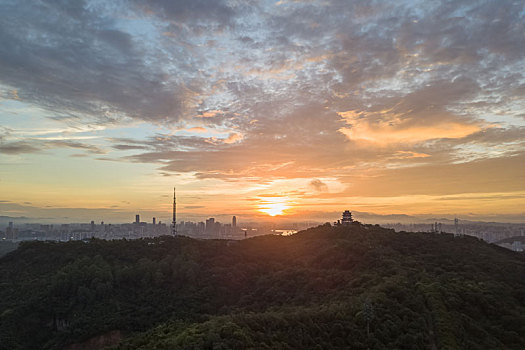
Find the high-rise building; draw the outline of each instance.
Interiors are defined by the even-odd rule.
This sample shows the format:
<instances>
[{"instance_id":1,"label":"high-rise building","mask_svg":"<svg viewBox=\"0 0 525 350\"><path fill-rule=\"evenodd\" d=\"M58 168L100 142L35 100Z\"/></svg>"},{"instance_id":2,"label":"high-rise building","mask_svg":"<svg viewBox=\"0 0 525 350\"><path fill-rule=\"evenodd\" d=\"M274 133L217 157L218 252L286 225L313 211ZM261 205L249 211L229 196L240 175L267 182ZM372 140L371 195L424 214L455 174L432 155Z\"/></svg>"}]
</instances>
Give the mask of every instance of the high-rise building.
<instances>
[{"instance_id":1,"label":"high-rise building","mask_svg":"<svg viewBox=\"0 0 525 350\"><path fill-rule=\"evenodd\" d=\"M9 224L6 230L6 239L10 240L14 240L15 238L13 223L14 222L9 222Z\"/></svg>"},{"instance_id":2,"label":"high-rise building","mask_svg":"<svg viewBox=\"0 0 525 350\"><path fill-rule=\"evenodd\" d=\"M214 218L210 218L206 220L205 229L206 232L209 233L213 232L215 229L215 220Z\"/></svg>"},{"instance_id":3,"label":"high-rise building","mask_svg":"<svg viewBox=\"0 0 525 350\"><path fill-rule=\"evenodd\" d=\"M232 228L235 229L237 224L236 216L233 216L232 219Z\"/></svg>"},{"instance_id":4,"label":"high-rise building","mask_svg":"<svg viewBox=\"0 0 525 350\"><path fill-rule=\"evenodd\" d=\"M199 222L197 225L197 232L201 234L205 232L205 223L203 222Z\"/></svg>"},{"instance_id":5,"label":"high-rise building","mask_svg":"<svg viewBox=\"0 0 525 350\"><path fill-rule=\"evenodd\" d=\"M90 224L90 228L91 232L94 232L95 230L95 222L92 220Z\"/></svg>"},{"instance_id":6,"label":"high-rise building","mask_svg":"<svg viewBox=\"0 0 525 350\"><path fill-rule=\"evenodd\" d=\"M136 214L135 219L135 223L138 224L140 223L140 215L138 214Z\"/></svg>"},{"instance_id":7,"label":"high-rise building","mask_svg":"<svg viewBox=\"0 0 525 350\"><path fill-rule=\"evenodd\" d=\"M153 225L156 225L156 219L157 218L153 217L152 222Z\"/></svg>"}]
</instances>

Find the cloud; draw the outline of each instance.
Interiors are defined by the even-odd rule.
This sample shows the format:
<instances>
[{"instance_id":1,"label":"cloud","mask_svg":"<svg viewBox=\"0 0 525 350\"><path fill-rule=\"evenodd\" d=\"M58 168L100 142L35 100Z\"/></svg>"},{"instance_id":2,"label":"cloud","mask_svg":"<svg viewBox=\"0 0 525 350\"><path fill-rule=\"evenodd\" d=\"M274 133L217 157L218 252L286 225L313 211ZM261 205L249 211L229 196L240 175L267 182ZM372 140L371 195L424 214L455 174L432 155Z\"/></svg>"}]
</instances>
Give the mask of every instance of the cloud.
<instances>
[{"instance_id":1,"label":"cloud","mask_svg":"<svg viewBox=\"0 0 525 350\"><path fill-rule=\"evenodd\" d=\"M108 114L116 118L129 117L156 123L176 122L183 116L198 88L199 83L194 79L192 83L172 81L158 65L150 64L158 58L149 50L143 47L134 35L117 28L118 24L114 16L122 9L109 6L92 7L80 2L71 10L66 10L57 2L41 3L24 3L7 1L0 17L0 38L3 44L0 50L0 84L14 87L21 99L60 113L74 114L93 120L103 121ZM18 24L22 20L26 25L19 31Z\"/></svg>"},{"instance_id":2,"label":"cloud","mask_svg":"<svg viewBox=\"0 0 525 350\"><path fill-rule=\"evenodd\" d=\"M225 25L231 24L235 14L235 9L228 4L228 2L220 0L211 2L204 0L156 0L150 1L138 0L134 0L137 6L147 13L151 13L170 21L182 22L188 25L203 25L210 22Z\"/></svg>"},{"instance_id":3,"label":"cloud","mask_svg":"<svg viewBox=\"0 0 525 350\"><path fill-rule=\"evenodd\" d=\"M18 90L15 89L10 91L10 97L15 100L20 100L20 97L18 95Z\"/></svg>"},{"instance_id":4,"label":"cloud","mask_svg":"<svg viewBox=\"0 0 525 350\"><path fill-rule=\"evenodd\" d=\"M328 187L325 183L318 179L313 179L309 184L313 189L319 192L324 192L328 191Z\"/></svg>"},{"instance_id":5,"label":"cloud","mask_svg":"<svg viewBox=\"0 0 525 350\"><path fill-rule=\"evenodd\" d=\"M191 132L195 132L202 133L207 132L207 129L202 127L193 127L186 130L187 131Z\"/></svg>"},{"instance_id":6,"label":"cloud","mask_svg":"<svg viewBox=\"0 0 525 350\"><path fill-rule=\"evenodd\" d=\"M471 117L456 115L447 110L447 106L474 97L479 90L478 84L467 78L457 78L452 81L436 81L430 86L424 86L405 95L394 98L382 98L374 107L363 110L350 110L339 113L349 126L338 129L351 140L360 141L365 141L382 146L403 143L413 144L437 139L462 138L487 128L488 124Z\"/></svg>"},{"instance_id":7,"label":"cloud","mask_svg":"<svg viewBox=\"0 0 525 350\"><path fill-rule=\"evenodd\" d=\"M223 113L222 111L218 110L207 110L209 111L204 111L199 113L196 117L205 118L212 118L217 116Z\"/></svg>"},{"instance_id":8,"label":"cloud","mask_svg":"<svg viewBox=\"0 0 525 350\"><path fill-rule=\"evenodd\" d=\"M394 154L394 158L405 159L422 158L426 158L431 156L429 154L413 152L411 151L398 151Z\"/></svg>"},{"instance_id":9,"label":"cloud","mask_svg":"<svg viewBox=\"0 0 525 350\"><path fill-rule=\"evenodd\" d=\"M36 139L27 138L22 141L17 141L7 142L0 144L0 153L13 155L17 154L36 153L42 152L46 150L58 148L67 148L84 150L91 154L103 154L108 153L101 148L94 145L71 140L58 140ZM81 155L73 155L77 157Z\"/></svg>"},{"instance_id":10,"label":"cloud","mask_svg":"<svg viewBox=\"0 0 525 350\"><path fill-rule=\"evenodd\" d=\"M458 121L448 120L437 120L433 123L429 123L424 120L404 119L399 115L391 114L390 111L381 111L372 115L363 114L359 114L354 111L340 113L341 117L352 127L343 127L338 130L350 139L356 141L364 141L383 146L390 144L409 144L444 138L463 138L467 136L480 131L482 127L471 123L462 123Z\"/></svg>"},{"instance_id":11,"label":"cloud","mask_svg":"<svg viewBox=\"0 0 525 350\"><path fill-rule=\"evenodd\" d=\"M54 141L46 142L46 147L61 148L69 148L85 150L93 154L103 154L107 153L107 152L96 146L83 143L74 141L66 140L56 140L58 141Z\"/></svg>"},{"instance_id":12,"label":"cloud","mask_svg":"<svg viewBox=\"0 0 525 350\"><path fill-rule=\"evenodd\" d=\"M28 153L36 153L41 151L41 149L31 144L25 142L19 141L21 142L12 142L1 144L0 145L0 153L11 155L14 155Z\"/></svg>"},{"instance_id":13,"label":"cloud","mask_svg":"<svg viewBox=\"0 0 525 350\"><path fill-rule=\"evenodd\" d=\"M224 143L229 144L235 143L240 141L244 138L243 137L241 134L235 133L230 133L228 137L223 141Z\"/></svg>"},{"instance_id":14,"label":"cloud","mask_svg":"<svg viewBox=\"0 0 525 350\"><path fill-rule=\"evenodd\" d=\"M441 170L457 180L450 186L458 189L461 177L479 186L515 188L516 177L508 185L490 182L483 167L497 163L511 172L511 160L523 156L523 131L525 46L523 6L518 2L477 1L457 3L416 1L376 2L334 0L320 1L284 1L279 5L261 2L168 0L109 2L86 0L66 5L62 2L5 0L0 15L0 88L3 93L2 110L20 119L2 119L0 153L17 155L66 149L87 152L74 155L108 154L96 159L151 164L164 176L175 175L198 184L213 182L217 187L248 183L270 186L280 181L296 180L305 189L314 189L318 198L344 196L349 190L380 196L379 191L395 191L383 183L410 194L429 192L428 185L439 180ZM36 133L16 134L18 124L37 122L43 125L49 122L60 124L55 130L79 129L95 139L44 137L38 130L50 130L35 124ZM411 183L385 181L385 173L408 178ZM332 180L347 188L338 195Z\"/></svg>"},{"instance_id":15,"label":"cloud","mask_svg":"<svg viewBox=\"0 0 525 350\"><path fill-rule=\"evenodd\" d=\"M120 144L116 144L111 146L114 147L112 148L119 150L142 150L147 149L147 146L138 145Z\"/></svg>"},{"instance_id":16,"label":"cloud","mask_svg":"<svg viewBox=\"0 0 525 350\"><path fill-rule=\"evenodd\" d=\"M7 215L20 220L24 222L76 222L80 221L88 222L95 217L102 217L108 220L122 222L128 218L132 218L133 213L124 211L114 206L93 208L77 207L43 206L24 204L0 202L0 210Z\"/></svg>"}]
</instances>

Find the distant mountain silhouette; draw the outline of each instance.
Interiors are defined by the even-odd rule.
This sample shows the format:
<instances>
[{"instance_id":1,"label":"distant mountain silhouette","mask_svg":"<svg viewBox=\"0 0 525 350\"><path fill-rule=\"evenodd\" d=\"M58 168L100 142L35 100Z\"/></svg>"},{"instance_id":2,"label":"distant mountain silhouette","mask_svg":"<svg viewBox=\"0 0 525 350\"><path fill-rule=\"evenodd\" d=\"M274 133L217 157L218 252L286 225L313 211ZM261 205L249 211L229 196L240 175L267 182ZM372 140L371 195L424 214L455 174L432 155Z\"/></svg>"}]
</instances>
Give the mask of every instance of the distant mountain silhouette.
<instances>
[{"instance_id":1,"label":"distant mountain silhouette","mask_svg":"<svg viewBox=\"0 0 525 350\"><path fill-rule=\"evenodd\" d=\"M95 349L113 345L112 349L445 349L525 349L525 256L484 242L472 237L454 237L448 234L399 233L376 226L354 223L346 227L325 225L300 232L292 236L262 236L241 241L199 240L183 237L162 237L153 239L56 243L46 242L28 242L0 259L0 349Z\"/></svg>"}]
</instances>

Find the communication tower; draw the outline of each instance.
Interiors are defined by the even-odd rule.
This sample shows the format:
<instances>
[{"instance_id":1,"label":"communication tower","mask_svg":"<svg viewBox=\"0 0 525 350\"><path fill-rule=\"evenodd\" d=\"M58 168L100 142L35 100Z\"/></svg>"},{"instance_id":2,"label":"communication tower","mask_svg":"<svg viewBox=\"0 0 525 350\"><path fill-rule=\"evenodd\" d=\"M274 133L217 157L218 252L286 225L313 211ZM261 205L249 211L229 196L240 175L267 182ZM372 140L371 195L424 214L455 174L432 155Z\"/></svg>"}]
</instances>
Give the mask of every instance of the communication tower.
<instances>
[{"instance_id":1,"label":"communication tower","mask_svg":"<svg viewBox=\"0 0 525 350\"><path fill-rule=\"evenodd\" d=\"M176 190L174 186L173 201L173 210L172 229L172 235L175 236L177 235L177 231L176 224L177 223L176 218Z\"/></svg>"}]
</instances>

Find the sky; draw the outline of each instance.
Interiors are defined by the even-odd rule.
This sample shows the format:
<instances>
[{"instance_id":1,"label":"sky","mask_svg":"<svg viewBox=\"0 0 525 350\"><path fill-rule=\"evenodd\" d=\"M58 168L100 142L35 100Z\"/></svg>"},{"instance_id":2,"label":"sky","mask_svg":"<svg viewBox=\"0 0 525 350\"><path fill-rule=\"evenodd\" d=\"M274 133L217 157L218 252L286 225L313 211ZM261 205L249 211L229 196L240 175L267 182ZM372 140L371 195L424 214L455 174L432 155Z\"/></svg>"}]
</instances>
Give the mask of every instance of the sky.
<instances>
[{"instance_id":1,"label":"sky","mask_svg":"<svg viewBox=\"0 0 525 350\"><path fill-rule=\"evenodd\" d=\"M242 220L337 220L344 209L371 214L458 218L525 223L525 1L484 1L216 0L74 0L0 0L0 216L32 218L60 222L96 221L131 222L137 212L148 222L152 216L169 221L173 187L177 187L178 219L189 220L236 215Z\"/></svg>"}]
</instances>

